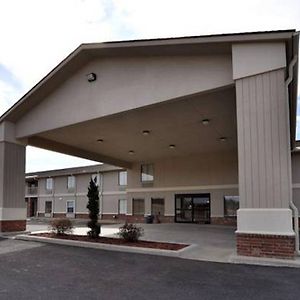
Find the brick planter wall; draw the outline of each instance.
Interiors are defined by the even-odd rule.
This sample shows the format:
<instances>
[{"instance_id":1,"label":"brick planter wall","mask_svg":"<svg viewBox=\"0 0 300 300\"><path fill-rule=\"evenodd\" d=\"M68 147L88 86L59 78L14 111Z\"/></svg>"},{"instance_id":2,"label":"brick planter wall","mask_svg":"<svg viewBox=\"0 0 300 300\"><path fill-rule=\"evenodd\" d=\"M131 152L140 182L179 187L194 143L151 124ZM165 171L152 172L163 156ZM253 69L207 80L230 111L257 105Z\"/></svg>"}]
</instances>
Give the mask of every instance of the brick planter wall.
<instances>
[{"instance_id":1,"label":"brick planter wall","mask_svg":"<svg viewBox=\"0 0 300 300\"><path fill-rule=\"evenodd\" d=\"M53 218L66 218L66 214L62 213L54 213L53 216Z\"/></svg>"},{"instance_id":2,"label":"brick planter wall","mask_svg":"<svg viewBox=\"0 0 300 300\"><path fill-rule=\"evenodd\" d=\"M236 233L237 247L237 254L244 256L264 257L277 258L293 258L295 253L295 236L270 235L250 234Z\"/></svg>"},{"instance_id":3,"label":"brick planter wall","mask_svg":"<svg viewBox=\"0 0 300 300\"><path fill-rule=\"evenodd\" d=\"M1 221L0 222L0 232L10 232L25 231L26 229L26 220L3 220Z\"/></svg>"},{"instance_id":4,"label":"brick planter wall","mask_svg":"<svg viewBox=\"0 0 300 300\"><path fill-rule=\"evenodd\" d=\"M76 213L75 216L76 219L88 219L89 217L90 216L86 213L87 214L83 213Z\"/></svg>"}]
</instances>

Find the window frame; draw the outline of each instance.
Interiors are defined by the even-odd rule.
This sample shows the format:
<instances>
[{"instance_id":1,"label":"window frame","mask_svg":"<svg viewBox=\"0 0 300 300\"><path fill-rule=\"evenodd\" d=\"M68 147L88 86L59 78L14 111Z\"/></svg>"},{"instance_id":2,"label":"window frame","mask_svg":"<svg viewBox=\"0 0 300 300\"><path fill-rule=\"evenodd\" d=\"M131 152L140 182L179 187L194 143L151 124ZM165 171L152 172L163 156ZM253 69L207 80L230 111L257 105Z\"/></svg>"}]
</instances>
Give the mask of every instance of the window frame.
<instances>
[{"instance_id":1,"label":"window frame","mask_svg":"<svg viewBox=\"0 0 300 300\"><path fill-rule=\"evenodd\" d=\"M157 198L151 198L151 215L164 216L165 214L165 200L164 198L160 198L156 197ZM158 201L156 200L162 201L163 205L162 203L163 208L162 212L158 214L154 214L153 207L153 201Z\"/></svg>"},{"instance_id":2,"label":"window frame","mask_svg":"<svg viewBox=\"0 0 300 300\"><path fill-rule=\"evenodd\" d=\"M132 201L132 215L135 216L144 216L145 214L145 199L141 198L133 198ZM135 213L135 204L134 206L135 201L143 201L143 212L141 212Z\"/></svg>"},{"instance_id":3,"label":"window frame","mask_svg":"<svg viewBox=\"0 0 300 300\"><path fill-rule=\"evenodd\" d=\"M240 201L239 199L239 195L224 195L223 200L224 210L223 214L224 212L224 217L227 218L236 218L237 216L237 210L239 209L239 205ZM231 201L236 202L238 203L237 207L235 211L236 213L234 214L228 214L228 209L226 203L229 203L226 201ZM237 198L238 200L236 201L237 200L233 198ZM225 199L228 198L230 199Z\"/></svg>"},{"instance_id":4,"label":"window frame","mask_svg":"<svg viewBox=\"0 0 300 300\"><path fill-rule=\"evenodd\" d=\"M52 193L53 191L54 185L54 181L53 177L48 177L47 179L46 177L45 188L46 192L48 193ZM51 187L49 190L48 186L48 182L51 182Z\"/></svg>"},{"instance_id":5,"label":"window frame","mask_svg":"<svg viewBox=\"0 0 300 300\"><path fill-rule=\"evenodd\" d=\"M53 213L53 201L51 200L46 200L45 203L45 207L44 212L45 210L45 216L48 215L54 214ZM46 209L46 203L51 203L51 212L47 212Z\"/></svg>"},{"instance_id":6,"label":"window frame","mask_svg":"<svg viewBox=\"0 0 300 300\"><path fill-rule=\"evenodd\" d=\"M75 191L76 187L76 177L73 175L69 175L67 178L67 190L70 191ZM73 178L73 184L74 184L71 188L69 185L69 179L72 178Z\"/></svg>"},{"instance_id":7,"label":"window frame","mask_svg":"<svg viewBox=\"0 0 300 300\"><path fill-rule=\"evenodd\" d=\"M140 171L140 179L141 183L153 183L154 181L154 164L152 163L144 163L146 164L141 164ZM149 169L150 165L152 169L152 174L150 174ZM147 179L146 180L147 176L152 176L152 179ZM146 169L148 170L144 170L144 167L148 168ZM144 178L143 174L145 174L146 178Z\"/></svg>"},{"instance_id":8,"label":"window frame","mask_svg":"<svg viewBox=\"0 0 300 300\"><path fill-rule=\"evenodd\" d=\"M66 214L75 214L75 200L66 200ZM68 203L73 203L73 212L69 212L68 209Z\"/></svg>"},{"instance_id":9,"label":"window frame","mask_svg":"<svg viewBox=\"0 0 300 300\"><path fill-rule=\"evenodd\" d=\"M127 186L127 171L119 171L118 174L118 185L121 186ZM121 180L122 182L121 178L122 180L121 174L126 174L124 178L123 179L125 178L125 184L122 183Z\"/></svg>"},{"instance_id":10,"label":"window frame","mask_svg":"<svg viewBox=\"0 0 300 300\"><path fill-rule=\"evenodd\" d=\"M127 199L119 199L118 202L118 214L125 215L127 214ZM121 204L120 206L121 201L124 201L125 203L125 212L121 212Z\"/></svg>"}]
</instances>

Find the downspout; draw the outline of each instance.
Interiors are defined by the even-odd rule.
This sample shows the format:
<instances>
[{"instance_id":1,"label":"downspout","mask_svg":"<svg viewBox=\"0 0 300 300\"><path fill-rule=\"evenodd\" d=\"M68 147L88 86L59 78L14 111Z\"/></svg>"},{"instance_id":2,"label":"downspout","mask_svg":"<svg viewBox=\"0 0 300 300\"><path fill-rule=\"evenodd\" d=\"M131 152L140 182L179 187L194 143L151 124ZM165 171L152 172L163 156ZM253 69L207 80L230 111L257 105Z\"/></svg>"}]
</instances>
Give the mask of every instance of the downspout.
<instances>
[{"instance_id":1,"label":"downspout","mask_svg":"<svg viewBox=\"0 0 300 300\"><path fill-rule=\"evenodd\" d=\"M293 194L292 181L291 160L291 155L289 155L289 173L290 181L289 179L290 185L290 198L289 205L293 213L294 218L294 222L295 242L295 249L296 255L300 256L299 243L299 214L298 209L295 205L293 201L292 192ZM288 88L293 79L293 69L296 63L297 63L298 57L299 56L295 55L289 65L288 76L287 80L285 81L286 93L287 104L288 106L289 97L289 93ZM287 108L288 119L287 117L288 127L289 125L289 111ZM290 142L290 130L288 130L288 139Z\"/></svg>"},{"instance_id":2,"label":"downspout","mask_svg":"<svg viewBox=\"0 0 300 300\"><path fill-rule=\"evenodd\" d=\"M103 173L99 173L99 191L100 207L100 219L102 219L103 211Z\"/></svg>"}]
</instances>

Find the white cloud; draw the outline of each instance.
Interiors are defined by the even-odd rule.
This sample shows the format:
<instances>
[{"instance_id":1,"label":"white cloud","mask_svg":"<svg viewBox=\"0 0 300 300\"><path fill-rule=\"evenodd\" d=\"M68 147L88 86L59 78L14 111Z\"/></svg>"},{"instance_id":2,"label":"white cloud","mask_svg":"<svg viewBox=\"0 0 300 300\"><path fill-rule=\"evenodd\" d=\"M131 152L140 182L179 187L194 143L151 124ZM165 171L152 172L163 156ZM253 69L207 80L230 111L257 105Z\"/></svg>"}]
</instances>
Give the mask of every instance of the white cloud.
<instances>
[{"instance_id":1,"label":"white cloud","mask_svg":"<svg viewBox=\"0 0 300 300\"><path fill-rule=\"evenodd\" d=\"M284 1L276 0L253 0L249 1L231 0L224 1L216 0L205 1L193 0L180 1L168 0L161 1L161 0L144 1L136 0L113 0L117 8L121 13L125 22L136 31L139 37L158 37L209 34L217 33L280 29L299 28L300 4L298 0L288 0Z\"/></svg>"},{"instance_id":2,"label":"white cloud","mask_svg":"<svg viewBox=\"0 0 300 300\"><path fill-rule=\"evenodd\" d=\"M49 0L1 0L0 5L0 36L1 40L0 55L0 64L4 65L20 83L23 89L19 91L4 81L0 81L0 115L19 98L21 92L24 93L29 89L81 43L86 42L98 42L112 40L121 40L131 38L152 38L249 31L285 29L295 28L300 30L300 0L253 0L249 1L231 0L212 0L208 1L194 0L179 1L175 0ZM44 169L50 167L57 161L64 167L68 164L69 158L46 154L40 150L28 148L28 170ZM74 160L74 165L79 164L78 160ZM54 161L48 164L52 156ZM48 158L42 159L43 155Z\"/></svg>"}]
</instances>

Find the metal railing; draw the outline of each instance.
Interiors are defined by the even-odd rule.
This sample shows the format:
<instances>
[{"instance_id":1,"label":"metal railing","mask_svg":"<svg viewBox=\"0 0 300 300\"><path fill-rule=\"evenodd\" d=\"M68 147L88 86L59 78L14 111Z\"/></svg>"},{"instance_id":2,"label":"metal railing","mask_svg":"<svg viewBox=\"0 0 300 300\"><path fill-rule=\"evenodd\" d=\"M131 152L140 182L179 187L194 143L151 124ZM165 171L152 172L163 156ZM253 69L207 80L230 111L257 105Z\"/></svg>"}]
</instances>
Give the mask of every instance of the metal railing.
<instances>
[{"instance_id":1,"label":"metal railing","mask_svg":"<svg viewBox=\"0 0 300 300\"><path fill-rule=\"evenodd\" d=\"M36 186L27 186L25 190L25 194L28 195L37 195L38 191L38 187Z\"/></svg>"}]
</instances>

